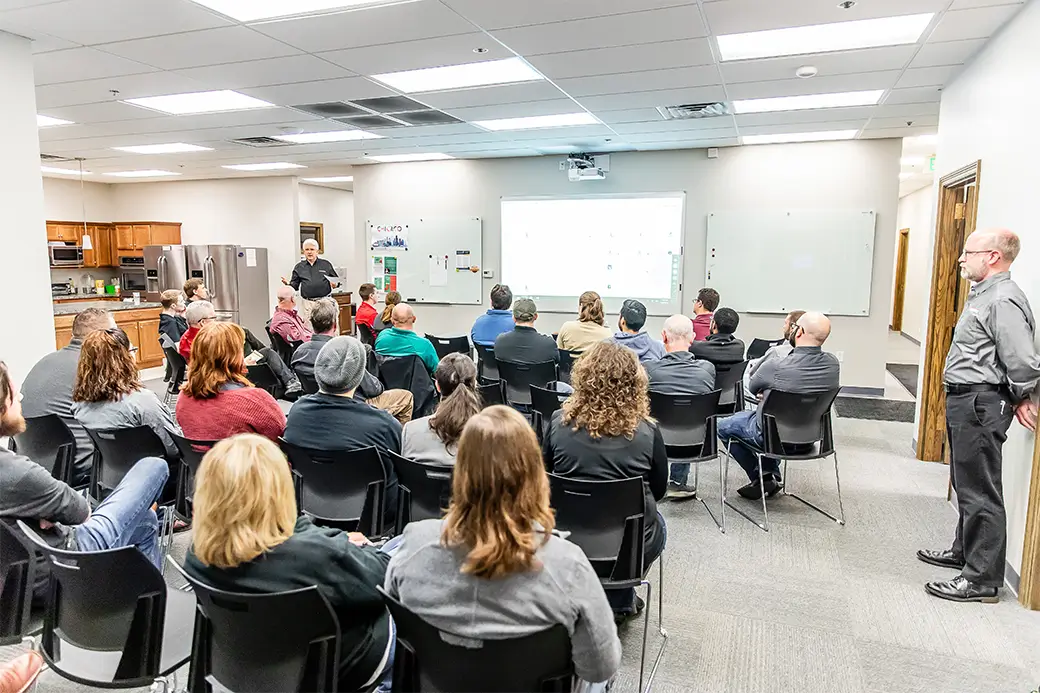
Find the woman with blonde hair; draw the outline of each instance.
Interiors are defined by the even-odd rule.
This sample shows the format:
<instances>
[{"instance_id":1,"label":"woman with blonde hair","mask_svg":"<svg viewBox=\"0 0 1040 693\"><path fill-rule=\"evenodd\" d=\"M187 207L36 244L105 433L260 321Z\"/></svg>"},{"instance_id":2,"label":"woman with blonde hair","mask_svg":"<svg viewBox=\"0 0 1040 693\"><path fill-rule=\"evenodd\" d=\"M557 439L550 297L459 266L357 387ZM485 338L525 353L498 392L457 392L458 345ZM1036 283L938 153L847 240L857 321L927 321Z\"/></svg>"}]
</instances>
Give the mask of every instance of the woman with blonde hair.
<instances>
[{"instance_id":1,"label":"woman with blonde hair","mask_svg":"<svg viewBox=\"0 0 1040 693\"><path fill-rule=\"evenodd\" d=\"M543 454L546 468L561 476L598 481L637 477L643 479L645 522L644 549L645 565L649 566L663 551L666 540L665 522L655 505L666 494L669 468L665 446L660 430L649 414L648 377L633 351L612 342L600 342L588 349L575 363L572 373L573 393L554 414L543 442ZM641 600L635 601L634 589L608 591L608 598L619 616L636 614L643 606Z\"/></svg>"},{"instance_id":2,"label":"woman with blonde hair","mask_svg":"<svg viewBox=\"0 0 1040 693\"><path fill-rule=\"evenodd\" d=\"M218 442L205 456L197 473L193 510L193 543L186 556L185 571L194 578L219 590L252 593L275 593L313 585L324 595L338 616L341 632L339 690L367 690L379 680L388 692L394 642L393 625L377 588L383 582L389 557L371 545L362 535L314 525L306 516L298 517L291 473L285 456L271 440L254 434L242 434Z\"/></svg>"},{"instance_id":3,"label":"woman with blonde hair","mask_svg":"<svg viewBox=\"0 0 1040 693\"><path fill-rule=\"evenodd\" d=\"M177 401L176 414L186 437L194 440L215 441L240 433L257 433L275 441L284 433L287 418L275 400L266 390L254 387L246 377L247 370L244 359L244 330L236 324L227 322L212 322L202 328L193 342L191 368Z\"/></svg>"},{"instance_id":4,"label":"woman with blonde hair","mask_svg":"<svg viewBox=\"0 0 1040 693\"><path fill-rule=\"evenodd\" d=\"M477 385L477 370L473 361L467 354L453 353L441 359L434 373L435 386L441 397L435 414L405 423L402 434L402 456L420 462L448 466L455 465L458 443L465 425L469 419L481 410L482 404Z\"/></svg>"},{"instance_id":5,"label":"woman with blonde hair","mask_svg":"<svg viewBox=\"0 0 1040 693\"><path fill-rule=\"evenodd\" d=\"M388 328L392 326L391 318L394 306L402 302L402 297L400 293L396 291L388 291L384 299L385 306L382 312L374 322L373 327L374 331L378 333L380 330Z\"/></svg>"},{"instance_id":6,"label":"woman with blonde hair","mask_svg":"<svg viewBox=\"0 0 1040 693\"><path fill-rule=\"evenodd\" d=\"M535 434L521 414L502 405L486 408L467 421L459 443L453 478L451 503L444 519L409 523L404 529L403 538L388 568L385 589L412 611L437 628L479 639L500 639L524 636L562 623L571 635L572 656L577 675L587 682L607 682L620 667L621 646L608 604L595 572L581 549L553 533L554 520L548 484Z\"/></svg>"},{"instance_id":7,"label":"woman with blonde hair","mask_svg":"<svg viewBox=\"0 0 1040 693\"><path fill-rule=\"evenodd\" d=\"M558 333L557 340L558 348L574 352L582 352L594 344L612 337L612 331L604 325L604 308L600 295L594 291L585 291L579 299L579 319L565 322Z\"/></svg>"}]
</instances>

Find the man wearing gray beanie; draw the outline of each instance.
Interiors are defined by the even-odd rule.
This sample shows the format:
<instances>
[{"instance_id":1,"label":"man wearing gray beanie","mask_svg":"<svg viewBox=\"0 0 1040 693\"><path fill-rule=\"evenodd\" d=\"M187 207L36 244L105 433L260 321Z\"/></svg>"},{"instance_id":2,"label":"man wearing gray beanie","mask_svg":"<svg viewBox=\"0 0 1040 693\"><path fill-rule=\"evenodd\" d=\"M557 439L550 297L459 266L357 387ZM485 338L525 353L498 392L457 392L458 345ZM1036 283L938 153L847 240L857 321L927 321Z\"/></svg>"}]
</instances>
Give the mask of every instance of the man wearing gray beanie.
<instances>
[{"instance_id":1,"label":"man wearing gray beanie","mask_svg":"<svg viewBox=\"0 0 1040 693\"><path fill-rule=\"evenodd\" d=\"M288 415L284 438L288 443L301 447L327 451L353 450L374 445L379 451L387 482L385 495L387 520L392 521L397 505L398 482L387 451L401 453L402 425L390 414L353 397L365 374L367 355L363 344L353 337L339 336L331 339L322 346L314 365L314 376L320 389L318 393L304 396L294 403Z\"/></svg>"}]
</instances>

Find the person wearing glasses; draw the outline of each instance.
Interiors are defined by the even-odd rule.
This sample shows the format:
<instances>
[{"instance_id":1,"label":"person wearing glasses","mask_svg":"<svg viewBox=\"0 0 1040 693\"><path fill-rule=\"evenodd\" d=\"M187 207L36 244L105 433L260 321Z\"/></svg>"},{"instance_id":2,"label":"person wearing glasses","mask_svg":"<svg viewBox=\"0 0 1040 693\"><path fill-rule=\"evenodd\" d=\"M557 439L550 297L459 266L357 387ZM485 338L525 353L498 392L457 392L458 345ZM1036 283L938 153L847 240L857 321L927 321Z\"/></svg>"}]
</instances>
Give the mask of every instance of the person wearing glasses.
<instances>
[{"instance_id":1,"label":"person wearing glasses","mask_svg":"<svg viewBox=\"0 0 1040 693\"><path fill-rule=\"evenodd\" d=\"M185 318L189 327L181 338L177 349L186 362L190 363L191 349L193 341L203 326L216 320L216 314L212 303L204 300L196 300L189 304L185 312Z\"/></svg>"},{"instance_id":2,"label":"person wearing glasses","mask_svg":"<svg viewBox=\"0 0 1040 693\"><path fill-rule=\"evenodd\" d=\"M921 549L916 553L920 561L961 571L954 579L926 583L927 593L950 601L997 603L1004 580L1006 545L1006 517L1002 493L1002 447L1014 416L1029 431L1035 430L1037 415L1036 393L1040 375L1040 361L1035 344L1035 321L1027 297L1011 278L1010 269L1020 250L1020 239L1008 229L974 231L967 239L959 260L961 276L973 284L957 324L945 363L944 378L946 421L950 450L950 473L958 504L959 518L950 550Z\"/></svg>"}]
</instances>

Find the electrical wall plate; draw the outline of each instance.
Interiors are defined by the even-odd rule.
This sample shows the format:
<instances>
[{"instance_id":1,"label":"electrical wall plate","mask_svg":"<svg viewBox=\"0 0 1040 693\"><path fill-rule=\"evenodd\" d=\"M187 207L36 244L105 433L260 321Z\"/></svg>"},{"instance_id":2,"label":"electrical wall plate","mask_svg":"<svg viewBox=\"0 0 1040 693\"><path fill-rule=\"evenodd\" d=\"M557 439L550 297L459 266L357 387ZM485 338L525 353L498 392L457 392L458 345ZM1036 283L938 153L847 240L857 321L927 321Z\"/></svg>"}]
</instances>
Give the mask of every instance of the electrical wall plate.
<instances>
[{"instance_id":1,"label":"electrical wall plate","mask_svg":"<svg viewBox=\"0 0 1040 693\"><path fill-rule=\"evenodd\" d=\"M494 270L490 269L484 269L481 276L485 279L494 279Z\"/></svg>"}]
</instances>

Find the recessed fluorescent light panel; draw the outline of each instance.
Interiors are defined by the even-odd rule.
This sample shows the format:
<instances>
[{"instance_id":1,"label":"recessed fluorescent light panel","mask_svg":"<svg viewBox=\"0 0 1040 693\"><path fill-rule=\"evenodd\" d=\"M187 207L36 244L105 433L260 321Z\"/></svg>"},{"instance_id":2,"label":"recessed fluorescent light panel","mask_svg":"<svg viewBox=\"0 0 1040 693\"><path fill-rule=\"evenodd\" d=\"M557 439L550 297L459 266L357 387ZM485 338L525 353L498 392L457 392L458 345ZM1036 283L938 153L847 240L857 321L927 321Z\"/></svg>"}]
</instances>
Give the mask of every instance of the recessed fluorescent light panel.
<instances>
[{"instance_id":1,"label":"recessed fluorescent light panel","mask_svg":"<svg viewBox=\"0 0 1040 693\"><path fill-rule=\"evenodd\" d=\"M596 125L601 123L593 114L585 112L565 114L478 121L471 123L485 129L494 131L503 130L515 130L549 128L584 125Z\"/></svg>"},{"instance_id":2,"label":"recessed fluorescent light panel","mask_svg":"<svg viewBox=\"0 0 1040 693\"><path fill-rule=\"evenodd\" d=\"M278 18L324 12L390 4L399 4L403 0L193 0L198 4L202 5L241 22Z\"/></svg>"},{"instance_id":3,"label":"recessed fluorescent light panel","mask_svg":"<svg viewBox=\"0 0 1040 693\"><path fill-rule=\"evenodd\" d=\"M415 154L405 154L391 155L371 156L365 157L372 160L383 163L412 162L420 161L443 160L454 159L454 157L443 153L417 153Z\"/></svg>"},{"instance_id":4,"label":"recessed fluorescent light panel","mask_svg":"<svg viewBox=\"0 0 1040 693\"><path fill-rule=\"evenodd\" d=\"M520 58L505 59L373 75L374 79L405 93L425 92L540 80L543 76Z\"/></svg>"},{"instance_id":5,"label":"recessed fluorescent light panel","mask_svg":"<svg viewBox=\"0 0 1040 693\"><path fill-rule=\"evenodd\" d=\"M75 124L71 121L37 114L37 124L39 128L49 127L62 125Z\"/></svg>"},{"instance_id":6,"label":"recessed fluorescent light panel","mask_svg":"<svg viewBox=\"0 0 1040 693\"><path fill-rule=\"evenodd\" d=\"M325 177L303 178L303 181L319 183L334 183L353 182L353 176L328 176L330 177Z\"/></svg>"},{"instance_id":7,"label":"recessed fluorescent light panel","mask_svg":"<svg viewBox=\"0 0 1040 693\"><path fill-rule=\"evenodd\" d=\"M742 137L742 143L746 145L788 143L820 141L846 140L853 139L859 130L841 130L839 131L829 131L763 135L747 135Z\"/></svg>"},{"instance_id":8,"label":"recessed fluorescent light panel","mask_svg":"<svg viewBox=\"0 0 1040 693\"><path fill-rule=\"evenodd\" d=\"M113 147L113 149L130 153L145 154L158 154L181 153L205 151L212 151L212 148L183 143L169 143L167 144L143 145L137 146Z\"/></svg>"},{"instance_id":9,"label":"recessed fluorescent light panel","mask_svg":"<svg viewBox=\"0 0 1040 693\"><path fill-rule=\"evenodd\" d=\"M119 177L132 178L158 177L173 176L178 176L182 174L163 170L137 170L135 171L126 171L105 173L104 175Z\"/></svg>"},{"instance_id":10,"label":"recessed fluorescent light panel","mask_svg":"<svg viewBox=\"0 0 1040 693\"><path fill-rule=\"evenodd\" d=\"M226 165L222 168L243 171L263 171L276 170L306 168L304 166L286 162L272 162L270 163L240 164L238 165Z\"/></svg>"},{"instance_id":11,"label":"recessed fluorescent light panel","mask_svg":"<svg viewBox=\"0 0 1040 693\"><path fill-rule=\"evenodd\" d=\"M41 166L41 171L44 173L67 175L80 175L81 172L84 175L90 175L91 172L86 170L82 171L45 166Z\"/></svg>"},{"instance_id":12,"label":"recessed fluorescent light panel","mask_svg":"<svg viewBox=\"0 0 1040 693\"><path fill-rule=\"evenodd\" d=\"M744 114L768 112L848 107L876 105L885 91L883 90L807 95L771 98L765 98L733 101L733 109L736 114Z\"/></svg>"},{"instance_id":13,"label":"recessed fluorescent light panel","mask_svg":"<svg viewBox=\"0 0 1040 693\"><path fill-rule=\"evenodd\" d=\"M173 115L208 113L266 108L274 107L274 104L230 90L218 90L139 98L124 100L125 103Z\"/></svg>"},{"instance_id":14,"label":"recessed fluorescent light panel","mask_svg":"<svg viewBox=\"0 0 1040 693\"><path fill-rule=\"evenodd\" d=\"M323 143L381 138L384 136L360 130L343 130L341 131L334 131L271 136L275 139L286 142L298 144L304 144Z\"/></svg>"},{"instance_id":15,"label":"recessed fluorescent light panel","mask_svg":"<svg viewBox=\"0 0 1040 693\"><path fill-rule=\"evenodd\" d=\"M919 14L853 21L717 36L721 59L725 61L849 50L916 43L933 18L933 13Z\"/></svg>"}]
</instances>

